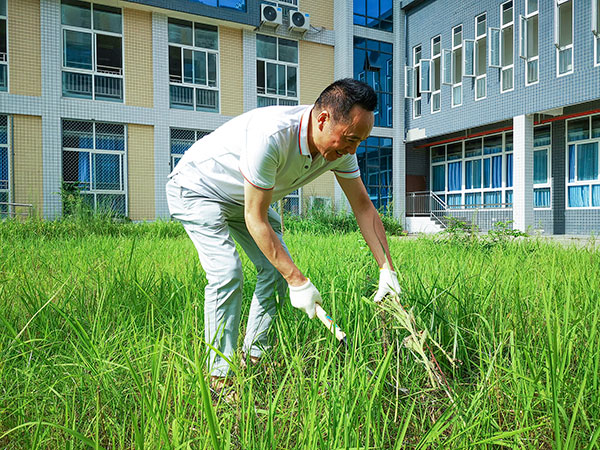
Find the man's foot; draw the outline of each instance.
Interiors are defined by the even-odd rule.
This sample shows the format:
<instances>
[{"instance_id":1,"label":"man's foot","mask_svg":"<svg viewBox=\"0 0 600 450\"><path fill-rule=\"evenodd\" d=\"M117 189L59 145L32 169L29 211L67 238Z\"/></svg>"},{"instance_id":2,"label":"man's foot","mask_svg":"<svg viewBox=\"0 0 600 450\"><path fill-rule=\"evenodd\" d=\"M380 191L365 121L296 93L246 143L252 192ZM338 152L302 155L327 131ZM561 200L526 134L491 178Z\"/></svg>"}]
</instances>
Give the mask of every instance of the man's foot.
<instances>
[{"instance_id":1,"label":"man's foot","mask_svg":"<svg viewBox=\"0 0 600 450\"><path fill-rule=\"evenodd\" d=\"M227 404L237 403L239 400L239 396L234 388L233 383L233 379L230 377L225 377L211 376L210 387L211 393L215 401L218 401L221 397Z\"/></svg>"},{"instance_id":2,"label":"man's foot","mask_svg":"<svg viewBox=\"0 0 600 450\"><path fill-rule=\"evenodd\" d=\"M248 363L249 361L249 365L253 367L257 366L260 362L260 357L258 357L250 355L249 357L244 353L242 353L242 357L240 361L240 368L245 371L248 367Z\"/></svg>"}]
</instances>

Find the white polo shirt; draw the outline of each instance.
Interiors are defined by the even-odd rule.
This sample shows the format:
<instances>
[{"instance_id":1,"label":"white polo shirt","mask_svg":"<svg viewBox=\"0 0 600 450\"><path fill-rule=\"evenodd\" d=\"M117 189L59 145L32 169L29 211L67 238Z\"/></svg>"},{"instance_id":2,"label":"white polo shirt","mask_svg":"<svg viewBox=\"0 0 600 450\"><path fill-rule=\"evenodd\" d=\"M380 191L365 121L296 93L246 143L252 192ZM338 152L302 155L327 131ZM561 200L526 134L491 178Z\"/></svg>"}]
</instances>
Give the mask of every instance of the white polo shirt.
<instances>
[{"instance_id":1,"label":"white polo shirt","mask_svg":"<svg viewBox=\"0 0 600 450\"><path fill-rule=\"evenodd\" d=\"M185 153L169 177L174 179L177 184L202 194L242 205L244 201L244 179L259 189L272 190L273 202L278 200L330 170L334 171L337 176L344 178L355 178L360 176L356 155L347 154L330 163L319 154L312 158L309 150L307 137L309 116L313 106L301 106L275 106L255 109L232 119L194 144Z\"/></svg>"}]
</instances>

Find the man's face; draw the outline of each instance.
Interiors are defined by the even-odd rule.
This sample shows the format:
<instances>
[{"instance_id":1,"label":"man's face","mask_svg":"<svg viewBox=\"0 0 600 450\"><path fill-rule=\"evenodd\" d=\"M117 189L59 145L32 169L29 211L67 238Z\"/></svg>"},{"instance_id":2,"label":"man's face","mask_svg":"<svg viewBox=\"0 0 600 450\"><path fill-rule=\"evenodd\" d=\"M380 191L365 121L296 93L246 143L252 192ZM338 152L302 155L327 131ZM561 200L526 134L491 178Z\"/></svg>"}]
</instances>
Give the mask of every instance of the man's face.
<instances>
[{"instance_id":1,"label":"man's face","mask_svg":"<svg viewBox=\"0 0 600 450\"><path fill-rule=\"evenodd\" d=\"M351 110L348 117L342 118L336 122L326 110L323 111L317 116L318 136L315 136L315 144L319 152L328 161L333 161L347 154L355 154L357 150L358 145L370 135L374 122L374 115L372 111L367 111L359 106L355 105Z\"/></svg>"}]
</instances>

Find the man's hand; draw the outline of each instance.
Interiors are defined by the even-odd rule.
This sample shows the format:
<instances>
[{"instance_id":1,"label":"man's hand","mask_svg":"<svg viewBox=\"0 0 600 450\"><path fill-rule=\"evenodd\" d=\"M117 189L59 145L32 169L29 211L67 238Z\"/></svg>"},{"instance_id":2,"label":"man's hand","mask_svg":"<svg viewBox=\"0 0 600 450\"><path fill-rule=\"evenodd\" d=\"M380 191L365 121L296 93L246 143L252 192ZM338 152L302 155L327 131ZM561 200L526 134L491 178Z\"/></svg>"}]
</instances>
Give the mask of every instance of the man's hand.
<instances>
[{"instance_id":1,"label":"man's hand","mask_svg":"<svg viewBox=\"0 0 600 450\"><path fill-rule=\"evenodd\" d=\"M321 296L319 292L309 279L305 283L299 286L293 286L289 285L290 297L291 305L306 312L310 319L314 319L316 312L316 303L321 304L322 302Z\"/></svg>"},{"instance_id":2,"label":"man's hand","mask_svg":"<svg viewBox=\"0 0 600 450\"><path fill-rule=\"evenodd\" d=\"M385 268L380 270L380 275L378 291L375 295L374 302L381 302L387 294L400 294L401 290L396 272Z\"/></svg>"}]
</instances>

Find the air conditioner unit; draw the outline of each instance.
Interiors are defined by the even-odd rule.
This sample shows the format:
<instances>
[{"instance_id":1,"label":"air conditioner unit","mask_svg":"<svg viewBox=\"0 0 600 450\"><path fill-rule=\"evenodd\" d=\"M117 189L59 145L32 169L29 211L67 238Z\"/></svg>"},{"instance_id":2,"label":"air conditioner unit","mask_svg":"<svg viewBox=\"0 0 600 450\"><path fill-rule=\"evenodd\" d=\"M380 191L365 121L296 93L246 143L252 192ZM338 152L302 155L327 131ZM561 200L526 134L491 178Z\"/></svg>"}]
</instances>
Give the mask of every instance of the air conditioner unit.
<instances>
[{"instance_id":1,"label":"air conditioner unit","mask_svg":"<svg viewBox=\"0 0 600 450\"><path fill-rule=\"evenodd\" d=\"M269 26L276 28L283 23L283 15L282 8L274 6L267 4L261 4L261 25Z\"/></svg>"},{"instance_id":2,"label":"air conditioner unit","mask_svg":"<svg viewBox=\"0 0 600 450\"><path fill-rule=\"evenodd\" d=\"M290 20L289 29L293 31L297 31L304 32L308 31L310 28L310 14L299 11L290 11Z\"/></svg>"}]
</instances>

